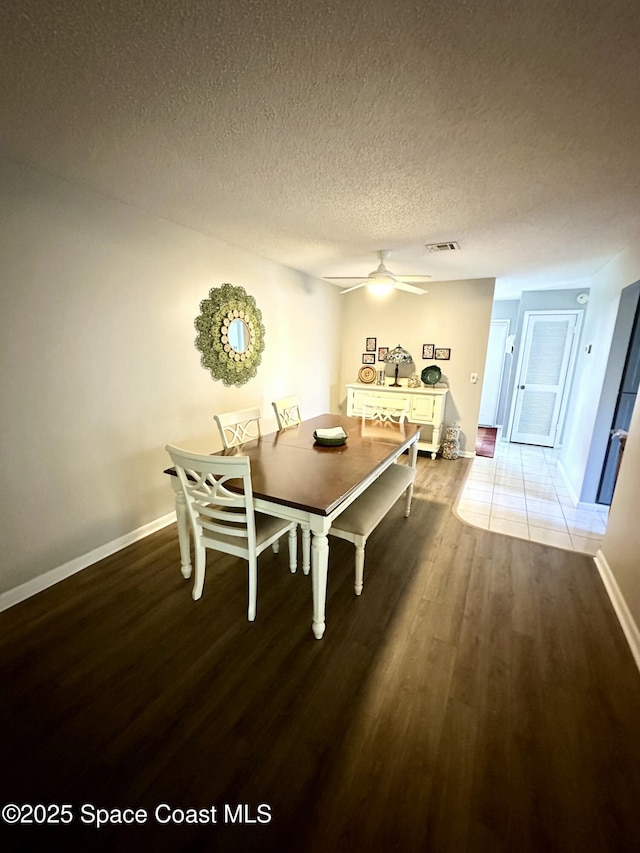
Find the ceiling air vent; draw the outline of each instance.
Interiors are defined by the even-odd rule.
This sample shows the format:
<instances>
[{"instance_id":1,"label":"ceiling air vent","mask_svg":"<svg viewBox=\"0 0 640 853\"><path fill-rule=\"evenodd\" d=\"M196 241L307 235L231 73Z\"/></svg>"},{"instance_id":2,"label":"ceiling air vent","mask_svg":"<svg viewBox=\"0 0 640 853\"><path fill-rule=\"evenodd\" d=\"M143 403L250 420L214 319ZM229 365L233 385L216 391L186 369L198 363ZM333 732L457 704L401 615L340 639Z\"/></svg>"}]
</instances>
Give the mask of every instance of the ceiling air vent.
<instances>
[{"instance_id":1,"label":"ceiling air vent","mask_svg":"<svg viewBox=\"0 0 640 853\"><path fill-rule=\"evenodd\" d=\"M460 249L459 244L455 241L448 241L446 242L436 243L430 244L426 244L426 248L431 252L436 252L455 251Z\"/></svg>"}]
</instances>

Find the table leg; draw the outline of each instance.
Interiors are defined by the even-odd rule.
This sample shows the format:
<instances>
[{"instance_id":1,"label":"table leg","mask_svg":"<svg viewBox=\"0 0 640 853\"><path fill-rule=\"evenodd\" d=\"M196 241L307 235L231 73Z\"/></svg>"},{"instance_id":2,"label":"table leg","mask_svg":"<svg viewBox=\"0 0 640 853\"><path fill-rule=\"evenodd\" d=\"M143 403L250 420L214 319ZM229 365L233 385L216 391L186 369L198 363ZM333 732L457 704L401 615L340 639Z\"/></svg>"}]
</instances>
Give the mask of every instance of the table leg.
<instances>
[{"instance_id":1,"label":"table leg","mask_svg":"<svg viewBox=\"0 0 640 853\"><path fill-rule=\"evenodd\" d=\"M409 464L414 470L414 479L417 463L417 457L418 449L417 440L409 447ZM413 481L407 491L405 503L405 516L409 518L414 487L414 483Z\"/></svg>"},{"instance_id":2,"label":"table leg","mask_svg":"<svg viewBox=\"0 0 640 853\"><path fill-rule=\"evenodd\" d=\"M180 551L181 565L181 572L184 578L190 578L192 573L190 546L190 541L189 522L185 496L176 477L171 479L176 479L176 484L172 483L175 493L175 500L177 524Z\"/></svg>"},{"instance_id":3,"label":"table leg","mask_svg":"<svg viewBox=\"0 0 640 853\"><path fill-rule=\"evenodd\" d=\"M311 568L312 576L313 608L313 616L312 629L316 639L321 639L325 631L325 610L328 572L328 558L329 550L327 532L314 532L312 543L312 564Z\"/></svg>"},{"instance_id":4,"label":"table leg","mask_svg":"<svg viewBox=\"0 0 640 853\"><path fill-rule=\"evenodd\" d=\"M410 466L416 469L417 464L418 448L418 440L416 439L412 444L409 449L409 462Z\"/></svg>"}]
</instances>

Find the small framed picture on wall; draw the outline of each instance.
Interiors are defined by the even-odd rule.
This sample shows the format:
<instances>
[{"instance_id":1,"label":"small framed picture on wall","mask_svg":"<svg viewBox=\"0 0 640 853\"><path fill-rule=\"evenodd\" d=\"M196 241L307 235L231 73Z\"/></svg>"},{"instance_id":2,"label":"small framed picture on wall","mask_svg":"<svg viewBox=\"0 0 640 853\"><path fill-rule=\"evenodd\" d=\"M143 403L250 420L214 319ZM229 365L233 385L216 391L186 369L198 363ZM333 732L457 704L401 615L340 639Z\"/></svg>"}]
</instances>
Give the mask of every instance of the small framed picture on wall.
<instances>
[{"instance_id":1,"label":"small framed picture on wall","mask_svg":"<svg viewBox=\"0 0 640 853\"><path fill-rule=\"evenodd\" d=\"M381 362L383 361L389 350L389 348L387 347L379 347L378 350L378 361Z\"/></svg>"},{"instance_id":2,"label":"small framed picture on wall","mask_svg":"<svg viewBox=\"0 0 640 853\"><path fill-rule=\"evenodd\" d=\"M365 364L371 364L371 365L375 364L375 352L367 352L362 354L362 363Z\"/></svg>"},{"instance_id":3,"label":"small framed picture on wall","mask_svg":"<svg viewBox=\"0 0 640 853\"><path fill-rule=\"evenodd\" d=\"M449 360L451 352L450 348L435 348L435 360Z\"/></svg>"},{"instance_id":4,"label":"small framed picture on wall","mask_svg":"<svg viewBox=\"0 0 640 853\"><path fill-rule=\"evenodd\" d=\"M375 353L377 345L377 337L366 337L366 344L365 348L367 352L371 352Z\"/></svg>"},{"instance_id":5,"label":"small framed picture on wall","mask_svg":"<svg viewBox=\"0 0 640 853\"><path fill-rule=\"evenodd\" d=\"M423 344L422 351L422 359L434 359L434 344Z\"/></svg>"}]
</instances>

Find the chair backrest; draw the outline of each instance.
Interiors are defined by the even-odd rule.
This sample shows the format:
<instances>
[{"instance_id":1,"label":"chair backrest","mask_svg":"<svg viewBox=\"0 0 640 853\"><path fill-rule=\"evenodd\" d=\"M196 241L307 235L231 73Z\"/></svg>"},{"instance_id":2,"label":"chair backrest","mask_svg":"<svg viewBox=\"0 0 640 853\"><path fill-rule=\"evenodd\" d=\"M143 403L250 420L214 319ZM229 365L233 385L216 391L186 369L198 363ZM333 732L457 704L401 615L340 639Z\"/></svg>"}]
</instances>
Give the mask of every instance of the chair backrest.
<instances>
[{"instance_id":1,"label":"chair backrest","mask_svg":"<svg viewBox=\"0 0 640 853\"><path fill-rule=\"evenodd\" d=\"M397 423L404 423L407 417L409 404L407 400L398 400L396 404L392 401L385 399L380 401L365 401L363 407L362 416L363 420L373 420L382 422Z\"/></svg>"},{"instance_id":2,"label":"chair backrest","mask_svg":"<svg viewBox=\"0 0 640 853\"><path fill-rule=\"evenodd\" d=\"M279 400L272 403L275 413L279 430L301 423L300 402L298 396L290 396Z\"/></svg>"},{"instance_id":3,"label":"chair backrest","mask_svg":"<svg viewBox=\"0 0 640 853\"><path fill-rule=\"evenodd\" d=\"M258 407L246 409L213 416L219 429L224 448L226 449L240 445L252 439L257 439L261 437L261 430L260 423L261 413Z\"/></svg>"},{"instance_id":4,"label":"chair backrest","mask_svg":"<svg viewBox=\"0 0 640 853\"><path fill-rule=\"evenodd\" d=\"M224 457L197 454L168 444L166 448L174 464L186 501L189 516L195 536L203 538L209 547L215 547L216 542L223 545L222 550L233 553L255 550L256 538L255 521L249 457L243 456ZM242 482L243 493L228 490L226 483L230 480L235 480L237 485Z\"/></svg>"}]
</instances>

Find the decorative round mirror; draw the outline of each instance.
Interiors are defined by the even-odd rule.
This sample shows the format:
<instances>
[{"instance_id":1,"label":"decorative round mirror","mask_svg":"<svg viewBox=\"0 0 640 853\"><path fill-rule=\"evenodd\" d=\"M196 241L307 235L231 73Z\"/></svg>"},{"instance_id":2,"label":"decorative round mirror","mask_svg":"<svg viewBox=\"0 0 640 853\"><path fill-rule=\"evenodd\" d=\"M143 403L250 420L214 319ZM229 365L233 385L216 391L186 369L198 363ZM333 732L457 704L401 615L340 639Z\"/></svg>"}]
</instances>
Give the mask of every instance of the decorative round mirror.
<instances>
[{"instance_id":1,"label":"decorative round mirror","mask_svg":"<svg viewBox=\"0 0 640 853\"><path fill-rule=\"evenodd\" d=\"M225 385L242 385L255 376L264 348L264 327L262 323L262 315L253 298L241 287L226 283L217 288L212 288L208 298L199 303L201 312L194 322L199 334L194 343L200 352L202 365L211 372L213 378L222 380Z\"/></svg>"},{"instance_id":2,"label":"decorative round mirror","mask_svg":"<svg viewBox=\"0 0 640 853\"><path fill-rule=\"evenodd\" d=\"M228 339L232 348L235 353L245 353L249 347L250 343L250 336L248 324L242 319L236 318L230 322L228 329Z\"/></svg>"}]
</instances>

